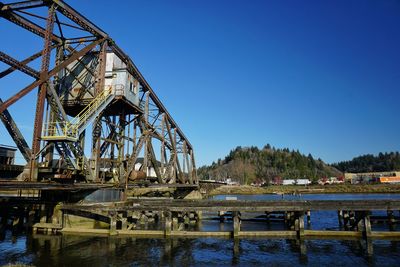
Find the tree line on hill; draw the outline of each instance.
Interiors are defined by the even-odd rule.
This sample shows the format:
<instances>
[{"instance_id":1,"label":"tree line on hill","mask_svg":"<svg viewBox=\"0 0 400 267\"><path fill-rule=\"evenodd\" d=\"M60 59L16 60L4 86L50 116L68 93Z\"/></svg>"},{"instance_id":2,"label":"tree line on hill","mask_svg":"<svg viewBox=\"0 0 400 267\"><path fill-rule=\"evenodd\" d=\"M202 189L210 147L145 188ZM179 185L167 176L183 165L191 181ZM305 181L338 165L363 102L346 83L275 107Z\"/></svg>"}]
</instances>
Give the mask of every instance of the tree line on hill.
<instances>
[{"instance_id":1,"label":"tree line on hill","mask_svg":"<svg viewBox=\"0 0 400 267\"><path fill-rule=\"evenodd\" d=\"M333 164L331 165L342 172L351 172L355 173L362 172L379 172L396 171L400 171L400 152L391 152L389 153L380 153L376 156L369 154L356 157L349 161L345 161Z\"/></svg>"},{"instance_id":2,"label":"tree line on hill","mask_svg":"<svg viewBox=\"0 0 400 267\"><path fill-rule=\"evenodd\" d=\"M315 182L321 177L341 176L341 172L335 168L326 164L320 159L314 159L310 153L307 157L298 151L291 151L287 148L281 149L277 149L268 144L261 149L255 146L249 147L237 147L230 152L224 159L218 159L217 162L213 162L210 166L204 166L198 169L198 174L199 178L205 180L207 179L222 180L229 178L242 184L250 184L253 182L264 182L269 185L276 178L280 179L284 178L291 179L309 179Z\"/></svg>"}]
</instances>

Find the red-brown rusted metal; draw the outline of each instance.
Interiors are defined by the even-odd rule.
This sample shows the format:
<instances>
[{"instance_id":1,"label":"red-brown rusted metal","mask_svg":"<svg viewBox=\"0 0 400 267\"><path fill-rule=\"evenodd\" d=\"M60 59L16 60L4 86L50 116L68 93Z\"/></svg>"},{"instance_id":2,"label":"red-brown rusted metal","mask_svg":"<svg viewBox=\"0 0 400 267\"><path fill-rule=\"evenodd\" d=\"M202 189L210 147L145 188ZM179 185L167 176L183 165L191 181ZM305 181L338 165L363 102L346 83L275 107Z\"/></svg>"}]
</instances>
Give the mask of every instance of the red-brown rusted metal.
<instances>
[{"instance_id":1,"label":"red-brown rusted metal","mask_svg":"<svg viewBox=\"0 0 400 267\"><path fill-rule=\"evenodd\" d=\"M104 179L99 176L99 170L113 170L113 176L119 176L126 187L129 175L136 171L148 172L151 167L159 183L197 184L197 178L193 148L191 144L133 62L104 31L66 3L60 0L37 1L33 0L7 4L0 4L0 17L19 26L44 39L44 50L21 61L1 52L0 59L11 67L0 73L0 79L17 70L37 79L0 105L0 113L34 89L39 87L38 93L32 150L32 160L44 153L42 165L51 168L53 159L53 146L60 155L59 164L61 169L70 170L70 163L83 175L94 181ZM43 124L45 103L48 105L45 123L67 123L68 115L74 117L90 103L90 96L94 99L105 89L106 65L108 53L112 53L124 63L130 77L135 78L130 90L138 95L139 103L136 107L122 96L117 97L97 113L92 134L92 163L84 156L83 142L86 130L82 129L78 141L62 140L49 141L41 136ZM69 92L64 92L63 78L67 73L73 82L79 85L75 100L62 99L62 95ZM73 64L80 64L86 73L84 79L73 72ZM41 70L37 71L27 65L41 56L42 63ZM35 8L46 6L50 9L47 18L35 13ZM70 31L65 31L64 27L77 31L81 37L68 36ZM30 21L30 17L47 22L46 26ZM55 62L51 63L51 50L57 48ZM137 163L140 162L139 155L143 155L141 169L137 171ZM92 60L91 67L84 62L89 56ZM31 171L38 168L32 161ZM160 149L155 149L154 142L158 142ZM59 18L68 19L67 23ZM56 177L71 176L67 174ZM42 148L41 141L45 140ZM77 51L80 46L84 47Z\"/></svg>"}]
</instances>

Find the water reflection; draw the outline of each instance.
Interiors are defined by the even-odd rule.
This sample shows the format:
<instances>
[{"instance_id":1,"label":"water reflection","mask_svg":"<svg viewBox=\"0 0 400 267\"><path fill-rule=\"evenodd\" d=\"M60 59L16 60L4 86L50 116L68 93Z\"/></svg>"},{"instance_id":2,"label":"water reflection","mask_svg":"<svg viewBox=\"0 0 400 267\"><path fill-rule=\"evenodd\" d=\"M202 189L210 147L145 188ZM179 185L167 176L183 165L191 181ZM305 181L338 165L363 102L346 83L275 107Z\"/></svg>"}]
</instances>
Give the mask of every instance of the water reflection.
<instances>
[{"instance_id":1,"label":"water reflection","mask_svg":"<svg viewBox=\"0 0 400 267\"><path fill-rule=\"evenodd\" d=\"M339 265L348 266L356 264L396 265L400 259L400 241L373 241L374 255L370 256L366 253L366 243L362 240L330 240L264 239L185 238L147 238L92 236L62 235L55 236L43 235L13 236L7 232L6 238L0 245L0 265L15 262L22 262L39 266L185 266L208 265L212 266L229 265L244 266L260 264L281 265Z\"/></svg>"}]
</instances>

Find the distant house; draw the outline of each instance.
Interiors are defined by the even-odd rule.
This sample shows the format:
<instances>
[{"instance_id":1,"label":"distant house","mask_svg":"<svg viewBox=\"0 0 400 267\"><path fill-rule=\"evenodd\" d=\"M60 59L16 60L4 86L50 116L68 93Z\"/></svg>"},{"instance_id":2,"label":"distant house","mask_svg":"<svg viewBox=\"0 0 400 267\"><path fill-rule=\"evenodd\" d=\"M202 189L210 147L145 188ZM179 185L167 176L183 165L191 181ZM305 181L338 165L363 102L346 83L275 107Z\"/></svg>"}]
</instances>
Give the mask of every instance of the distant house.
<instances>
[{"instance_id":1,"label":"distant house","mask_svg":"<svg viewBox=\"0 0 400 267\"><path fill-rule=\"evenodd\" d=\"M400 176L395 176L393 177L380 177L379 180L380 183L387 183L391 184L396 183L400 183Z\"/></svg>"},{"instance_id":2,"label":"distant house","mask_svg":"<svg viewBox=\"0 0 400 267\"><path fill-rule=\"evenodd\" d=\"M276 185L281 185L283 184L283 180L282 177L278 176L277 176L273 178L271 184Z\"/></svg>"},{"instance_id":3,"label":"distant house","mask_svg":"<svg viewBox=\"0 0 400 267\"><path fill-rule=\"evenodd\" d=\"M344 181L343 177L332 177L328 178L324 177L326 178L322 178L318 180L318 184L322 185L335 184L339 184L344 183Z\"/></svg>"},{"instance_id":4,"label":"distant house","mask_svg":"<svg viewBox=\"0 0 400 267\"><path fill-rule=\"evenodd\" d=\"M345 181L353 184L364 183L380 182L380 178L383 177L400 177L400 172L396 171L392 171L388 172L378 172L358 173L344 173Z\"/></svg>"},{"instance_id":5,"label":"distant house","mask_svg":"<svg viewBox=\"0 0 400 267\"><path fill-rule=\"evenodd\" d=\"M229 185L239 185L239 183L235 181L234 182L231 178L227 178L226 180L226 184Z\"/></svg>"},{"instance_id":6,"label":"distant house","mask_svg":"<svg viewBox=\"0 0 400 267\"><path fill-rule=\"evenodd\" d=\"M308 179L285 179L282 184L285 185L307 185L311 184L311 181Z\"/></svg>"},{"instance_id":7,"label":"distant house","mask_svg":"<svg viewBox=\"0 0 400 267\"><path fill-rule=\"evenodd\" d=\"M136 161L134 169L136 170L134 171L138 171L140 170L146 173L147 177L157 177L156 172L153 166L148 166L146 170L143 169L142 166L144 162L144 158L138 158ZM156 163L157 167L160 172L160 173L164 173L166 169L165 166L162 170L161 167L161 162L157 161Z\"/></svg>"}]
</instances>

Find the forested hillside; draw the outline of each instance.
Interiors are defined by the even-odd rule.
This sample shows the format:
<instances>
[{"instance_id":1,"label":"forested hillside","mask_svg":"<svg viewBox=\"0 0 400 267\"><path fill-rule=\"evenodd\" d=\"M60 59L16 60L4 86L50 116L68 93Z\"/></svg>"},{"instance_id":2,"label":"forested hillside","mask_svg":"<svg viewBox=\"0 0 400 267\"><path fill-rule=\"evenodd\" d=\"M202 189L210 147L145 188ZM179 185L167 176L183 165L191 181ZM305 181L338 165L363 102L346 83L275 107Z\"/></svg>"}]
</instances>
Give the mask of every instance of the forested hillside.
<instances>
[{"instance_id":1,"label":"forested hillside","mask_svg":"<svg viewBox=\"0 0 400 267\"><path fill-rule=\"evenodd\" d=\"M291 179L307 178L315 181L321 177L340 176L341 174L338 170L326 164L320 159L314 159L310 153L307 157L298 151L291 151L287 148L283 149L276 149L268 144L261 149L257 147L237 147L233 150L223 159L219 159L210 166L204 166L198 169L198 174L200 179L208 179L223 180L228 177L243 184L249 184L255 181L264 181L268 184L276 177Z\"/></svg>"},{"instance_id":2,"label":"forested hillside","mask_svg":"<svg viewBox=\"0 0 400 267\"><path fill-rule=\"evenodd\" d=\"M340 162L331 165L343 172L372 172L395 171L400 171L400 156L399 152L391 152L389 153L380 153L376 156L369 154L360 156L352 159L353 160Z\"/></svg>"}]
</instances>

